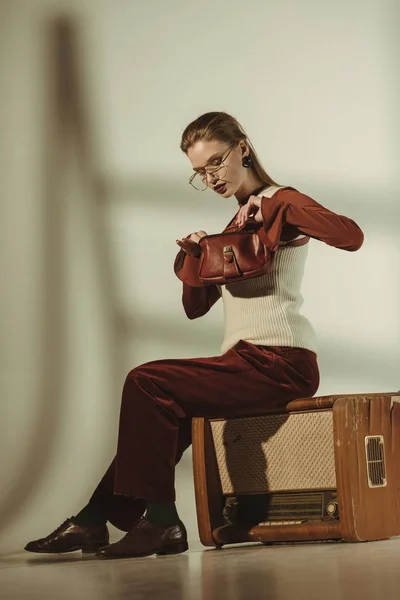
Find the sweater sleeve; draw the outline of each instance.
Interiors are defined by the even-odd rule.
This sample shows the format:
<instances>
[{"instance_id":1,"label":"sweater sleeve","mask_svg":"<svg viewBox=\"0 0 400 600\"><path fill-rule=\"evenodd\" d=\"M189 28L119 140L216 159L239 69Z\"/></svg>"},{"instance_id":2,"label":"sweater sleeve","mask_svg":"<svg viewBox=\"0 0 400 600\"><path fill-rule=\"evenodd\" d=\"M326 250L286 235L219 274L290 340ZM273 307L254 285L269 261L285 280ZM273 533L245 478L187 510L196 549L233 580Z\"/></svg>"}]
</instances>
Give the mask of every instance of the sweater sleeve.
<instances>
[{"instance_id":1,"label":"sweater sleeve","mask_svg":"<svg viewBox=\"0 0 400 600\"><path fill-rule=\"evenodd\" d=\"M174 269L177 276L183 283L182 303L186 314L189 319L195 319L202 316L207 313L210 309L221 296L217 285L206 285L200 281L197 274L199 258L187 254L182 250L180 250L175 260Z\"/></svg>"},{"instance_id":2,"label":"sweater sleeve","mask_svg":"<svg viewBox=\"0 0 400 600\"><path fill-rule=\"evenodd\" d=\"M174 262L174 271L176 275L182 282L194 287L203 287L207 286L198 278L198 270L199 258L188 254L182 249L178 253Z\"/></svg>"},{"instance_id":3,"label":"sweater sleeve","mask_svg":"<svg viewBox=\"0 0 400 600\"><path fill-rule=\"evenodd\" d=\"M206 287L193 287L183 282L183 287L182 302L186 316L190 319L195 319L206 314L221 296L219 290L216 285L210 285Z\"/></svg>"},{"instance_id":4,"label":"sweater sleeve","mask_svg":"<svg viewBox=\"0 0 400 600\"><path fill-rule=\"evenodd\" d=\"M263 218L263 226L259 233L261 241L273 251L277 250L281 236L282 227L286 224L293 226L300 232L308 236L322 241L331 246L349 251L356 251L363 245L364 235L360 228L352 219L335 213L326 208L308 196L299 192L290 186L279 190L270 198L263 196L261 202L261 210Z\"/></svg>"}]
</instances>

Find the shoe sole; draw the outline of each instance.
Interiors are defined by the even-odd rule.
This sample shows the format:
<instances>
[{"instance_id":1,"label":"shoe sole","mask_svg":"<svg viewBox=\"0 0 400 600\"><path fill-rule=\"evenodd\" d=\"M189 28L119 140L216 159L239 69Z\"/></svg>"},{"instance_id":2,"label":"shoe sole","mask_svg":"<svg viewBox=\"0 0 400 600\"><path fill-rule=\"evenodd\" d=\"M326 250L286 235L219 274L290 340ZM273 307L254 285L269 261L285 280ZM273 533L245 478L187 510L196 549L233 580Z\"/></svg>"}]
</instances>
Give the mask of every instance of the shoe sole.
<instances>
[{"instance_id":1,"label":"shoe sole","mask_svg":"<svg viewBox=\"0 0 400 600\"><path fill-rule=\"evenodd\" d=\"M130 555L111 555L97 554L96 557L104 559L115 559L134 558L138 558L150 556L154 554L159 556L168 555L174 555L188 551L189 547L187 542L183 542L178 544L167 546L158 550L145 553Z\"/></svg>"},{"instance_id":2,"label":"shoe sole","mask_svg":"<svg viewBox=\"0 0 400 600\"><path fill-rule=\"evenodd\" d=\"M174 545L168 546L156 552L157 555L172 555L182 553L188 550L188 543L186 542L182 542L182 543Z\"/></svg>"},{"instance_id":3,"label":"shoe sole","mask_svg":"<svg viewBox=\"0 0 400 600\"><path fill-rule=\"evenodd\" d=\"M63 550L52 550L30 549L24 548L29 552L35 553L52 554L57 554L68 553L78 551L82 551L83 554L95 553L102 547L108 545L108 542L99 543L83 546L78 546L70 548Z\"/></svg>"}]
</instances>

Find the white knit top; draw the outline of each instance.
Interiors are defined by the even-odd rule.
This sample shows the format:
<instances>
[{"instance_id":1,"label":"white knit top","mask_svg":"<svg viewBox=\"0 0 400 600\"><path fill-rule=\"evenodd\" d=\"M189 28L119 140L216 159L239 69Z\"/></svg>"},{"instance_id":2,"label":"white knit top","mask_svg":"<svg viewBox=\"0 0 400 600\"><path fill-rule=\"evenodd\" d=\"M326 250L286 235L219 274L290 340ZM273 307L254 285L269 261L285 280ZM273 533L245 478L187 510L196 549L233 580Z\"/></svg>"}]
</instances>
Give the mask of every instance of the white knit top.
<instances>
[{"instance_id":1,"label":"white knit top","mask_svg":"<svg viewBox=\"0 0 400 600\"><path fill-rule=\"evenodd\" d=\"M309 349L317 354L317 343L315 331L307 318L300 314L303 298L300 292L306 259L308 254L308 244L296 247L282 247L277 250L273 268L270 273L239 282L218 286L223 302L225 327L221 353L225 353L241 339L256 345L299 347ZM271 186L266 190L259 192L258 196L270 197L283 186Z\"/></svg>"}]
</instances>

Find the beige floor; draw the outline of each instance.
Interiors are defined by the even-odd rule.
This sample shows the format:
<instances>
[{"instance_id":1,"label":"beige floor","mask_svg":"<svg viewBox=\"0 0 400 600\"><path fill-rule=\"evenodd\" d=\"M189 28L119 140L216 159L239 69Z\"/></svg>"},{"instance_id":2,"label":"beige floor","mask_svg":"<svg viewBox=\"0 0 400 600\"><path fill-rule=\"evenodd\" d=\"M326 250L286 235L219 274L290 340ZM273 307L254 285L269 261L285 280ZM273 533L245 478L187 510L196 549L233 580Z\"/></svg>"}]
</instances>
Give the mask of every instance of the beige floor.
<instances>
[{"instance_id":1,"label":"beige floor","mask_svg":"<svg viewBox=\"0 0 400 600\"><path fill-rule=\"evenodd\" d=\"M55 556L30 554L26 552L0 557L0 598L5 600L24 599L84 600L122 599L221 600L228 598L233 600L252 599L285 600L289 599L324 600L359 598L365 600L398 600L400 596L400 537L385 541L355 544L333 543L268 546L256 545L227 546L220 550L204 549L199 542L192 542L190 551L178 556L115 560L102 560L76 553Z\"/></svg>"}]
</instances>

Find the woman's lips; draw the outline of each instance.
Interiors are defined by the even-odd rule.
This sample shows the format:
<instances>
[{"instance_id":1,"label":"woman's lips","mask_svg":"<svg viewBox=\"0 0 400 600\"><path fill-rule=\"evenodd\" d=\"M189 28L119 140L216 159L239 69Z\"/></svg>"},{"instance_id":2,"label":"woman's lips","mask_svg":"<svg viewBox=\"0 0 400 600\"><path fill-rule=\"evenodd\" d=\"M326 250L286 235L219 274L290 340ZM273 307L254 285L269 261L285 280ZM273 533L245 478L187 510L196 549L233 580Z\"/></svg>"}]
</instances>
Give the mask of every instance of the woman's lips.
<instances>
[{"instance_id":1,"label":"woman's lips","mask_svg":"<svg viewBox=\"0 0 400 600\"><path fill-rule=\"evenodd\" d=\"M222 184L220 184L220 185L214 188L217 193L223 193L225 191L226 187L226 183Z\"/></svg>"}]
</instances>

